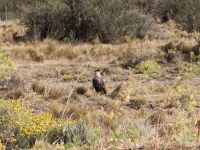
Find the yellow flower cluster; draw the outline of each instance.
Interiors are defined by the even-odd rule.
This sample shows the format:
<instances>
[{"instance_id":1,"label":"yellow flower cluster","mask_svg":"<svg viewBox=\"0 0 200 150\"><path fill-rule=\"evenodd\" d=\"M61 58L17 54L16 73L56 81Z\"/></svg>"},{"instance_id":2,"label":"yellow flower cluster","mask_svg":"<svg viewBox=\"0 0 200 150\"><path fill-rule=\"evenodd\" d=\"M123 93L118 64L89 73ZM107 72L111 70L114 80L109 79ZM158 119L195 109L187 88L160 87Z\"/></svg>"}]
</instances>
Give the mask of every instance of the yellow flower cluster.
<instances>
[{"instance_id":1,"label":"yellow flower cluster","mask_svg":"<svg viewBox=\"0 0 200 150\"><path fill-rule=\"evenodd\" d=\"M41 135L45 133L49 130L51 129L62 125L62 121L58 121L53 118L52 115L48 114L39 115L34 113L33 111L24 100L10 100L4 101L6 100L0 100L0 125L2 125L8 130L16 129L17 128L20 132L22 134L25 136L37 136Z\"/></svg>"}]
</instances>

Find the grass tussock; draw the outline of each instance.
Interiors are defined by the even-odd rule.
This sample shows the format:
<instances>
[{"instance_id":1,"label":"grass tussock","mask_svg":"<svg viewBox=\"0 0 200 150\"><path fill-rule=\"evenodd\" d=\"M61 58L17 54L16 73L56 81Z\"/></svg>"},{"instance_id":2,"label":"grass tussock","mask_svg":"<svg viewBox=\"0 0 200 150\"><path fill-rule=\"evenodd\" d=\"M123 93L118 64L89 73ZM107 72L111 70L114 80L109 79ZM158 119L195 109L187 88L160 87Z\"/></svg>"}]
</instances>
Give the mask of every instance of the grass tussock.
<instances>
[{"instance_id":1,"label":"grass tussock","mask_svg":"<svg viewBox=\"0 0 200 150\"><path fill-rule=\"evenodd\" d=\"M116 89L115 89L111 92L110 97L113 99L124 101L129 101L130 97L131 89L132 91L131 86L131 84L134 82L133 79L128 79L130 80L125 81L116 87Z\"/></svg>"},{"instance_id":2,"label":"grass tussock","mask_svg":"<svg viewBox=\"0 0 200 150\"><path fill-rule=\"evenodd\" d=\"M16 99L23 98L25 95L25 93L23 88L17 88L15 89L14 89L8 92L8 93L5 98L6 99Z\"/></svg>"},{"instance_id":3,"label":"grass tussock","mask_svg":"<svg viewBox=\"0 0 200 150\"><path fill-rule=\"evenodd\" d=\"M31 85L32 90L38 94L44 95L45 91L45 86L39 81L33 81Z\"/></svg>"},{"instance_id":4,"label":"grass tussock","mask_svg":"<svg viewBox=\"0 0 200 150\"><path fill-rule=\"evenodd\" d=\"M76 93L80 95L83 95L87 93L87 88L85 87L79 87L76 89Z\"/></svg>"},{"instance_id":5,"label":"grass tussock","mask_svg":"<svg viewBox=\"0 0 200 150\"><path fill-rule=\"evenodd\" d=\"M60 98L63 94L63 90L58 87L53 87L49 89L47 94L48 98L55 99Z\"/></svg>"},{"instance_id":6,"label":"grass tussock","mask_svg":"<svg viewBox=\"0 0 200 150\"><path fill-rule=\"evenodd\" d=\"M44 61L44 57L41 53L40 55L39 52L35 50L31 49L29 49L28 52L31 60L37 62L43 62Z\"/></svg>"},{"instance_id":7,"label":"grass tussock","mask_svg":"<svg viewBox=\"0 0 200 150\"><path fill-rule=\"evenodd\" d=\"M169 50L177 50L182 52L183 53L187 53L194 52L196 48L198 45L194 40L191 40L184 39L180 40L170 41L170 42L166 44L161 47L163 50L167 52Z\"/></svg>"},{"instance_id":8,"label":"grass tussock","mask_svg":"<svg viewBox=\"0 0 200 150\"><path fill-rule=\"evenodd\" d=\"M64 110L64 105L61 105L61 104L57 102L53 102L50 107L49 109L49 113L53 115L53 117L58 118L60 118L62 114L62 113Z\"/></svg>"},{"instance_id":9,"label":"grass tussock","mask_svg":"<svg viewBox=\"0 0 200 150\"><path fill-rule=\"evenodd\" d=\"M68 75L67 74L63 75L62 79L63 77L63 81L68 82L66 81L71 81L75 79L73 75L69 74Z\"/></svg>"}]
</instances>

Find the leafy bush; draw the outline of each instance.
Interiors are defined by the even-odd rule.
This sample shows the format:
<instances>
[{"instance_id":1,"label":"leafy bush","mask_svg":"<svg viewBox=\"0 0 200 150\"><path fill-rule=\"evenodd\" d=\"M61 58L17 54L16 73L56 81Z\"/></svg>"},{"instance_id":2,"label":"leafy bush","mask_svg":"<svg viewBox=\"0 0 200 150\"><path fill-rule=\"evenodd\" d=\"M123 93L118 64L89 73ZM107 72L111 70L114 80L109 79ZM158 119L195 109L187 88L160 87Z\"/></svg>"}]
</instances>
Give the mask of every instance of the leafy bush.
<instances>
[{"instance_id":1,"label":"leafy bush","mask_svg":"<svg viewBox=\"0 0 200 150\"><path fill-rule=\"evenodd\" d=\"M97 37L103 42L107 43L110 42L114 42L120 37L124 35L128 35L132 37L138 37L143 38L150 26L150 25L147 19L131 7L130 6L128 1L124 0L87 0L83 1L77 0L63 0L65 1L60 1L53 6L52 5L48 5L44 7L33 8L26 12L24 20L25 25L29 27L32 32L37 32L40 38L52 37L61 40L66 40L75 39L79 40L88 41L92 40Z\"/></svg>"},{"instance_id":2,"label":"leafy bush","mask_svg":"<svg viewBox=\"0 0 200 150\"><path fill-rule=\"evenodd\" d=\"M139 67L139 69L142 73L151 75L156 74L158 74L160 72L161 68L161 67L156 61L152 60L148 60L141 62L141 63Z\"/></svg>"}]
</instances>

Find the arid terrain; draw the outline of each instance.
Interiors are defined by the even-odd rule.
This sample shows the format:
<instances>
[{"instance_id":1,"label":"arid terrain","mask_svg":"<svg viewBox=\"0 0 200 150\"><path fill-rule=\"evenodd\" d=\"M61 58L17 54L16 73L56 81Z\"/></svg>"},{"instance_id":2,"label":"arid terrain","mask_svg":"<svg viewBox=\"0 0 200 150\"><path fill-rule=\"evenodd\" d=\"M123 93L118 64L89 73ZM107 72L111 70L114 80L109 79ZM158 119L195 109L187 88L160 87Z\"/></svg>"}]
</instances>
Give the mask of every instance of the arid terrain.
<instances>
[{"instance_id":1,"label":"arid terrain","mask_svg":"<svg viewBox=\"0 0 200 150\"><path fill-rule=\"evenodd\" d=\"M198 111L200 94L200 64L196 55L196 47L198 47L198 33L189 33L179 30L171 19L168 23L156 23L154 28L158 29L148 34L142 39L132 39L128 37L121 38L117 44L102 44L97 40L90 43L73 43L61 42L51 39L28 41L14 41L12 35L16 32L23 37L26 29L19 21L4 22L0 22L0 52L5 54L12 62L13 68L7 76L6 79L2 79L0 92L1 104L11 101L11 111L18 113L14 106L16 101L20 101L20 105L27 104L33 115L39 116L48 114L59 124L69 119L69 128L66 132L66 125L60 127L52 131L53 127L35 135L36 130L31 128L29 134L25 134L19 140L17 135L10 136L4 133L0 134L1 143L19 146L20 140L27 141L21 147L27 144L31 148L35 150L44 149L97 149L101 150L112 149L192 149L196 150L200 147L199 143L198 122L200 115ZM105 95L96 93L92 85L92 80L95 69L100 69L103 71L102 76L108 93ZM11 121L10 125L16 126L20 126L21 117L17 115L19 122ZM39 125L38 130L48 125L48 123ZM32 125L27 122L28 126L38 125L34 120ZM13 127L9 127L8 131L12 132ZM32 146L30 140L34 141Z\"/></svg>"}]
</instances>

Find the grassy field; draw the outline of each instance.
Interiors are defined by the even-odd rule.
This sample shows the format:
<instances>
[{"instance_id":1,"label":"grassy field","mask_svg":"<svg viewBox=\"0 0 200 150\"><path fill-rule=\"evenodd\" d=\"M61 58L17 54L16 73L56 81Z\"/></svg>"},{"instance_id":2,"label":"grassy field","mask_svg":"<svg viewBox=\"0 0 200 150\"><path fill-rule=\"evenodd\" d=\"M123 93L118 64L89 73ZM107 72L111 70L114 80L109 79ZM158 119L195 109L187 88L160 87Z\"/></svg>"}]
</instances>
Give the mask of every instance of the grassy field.
<instances>
[{"instance_id":1,"label":"grassy field","mask_svg":"<svg viewBox=\"0 0 200 150\"><path fill-rule=\"evenodd\" d=\"M5 21L0 23L0 52L5 54L12 61L13 67L12 72L8 74L6 79L2 79L0 83L0 104L0 131L1 129L0 137L1 141L0 148L5 146L9 149L20 147L21 148L30 148L35 150L44 149L100 149L98 150L112 149L199 149L199 145L198 122L200 115L198 110L200 94L200 69L199 56L196 51L200 48L195 38L198 33L194 34L189 34L176 28L176 24L172 21L162 24L155 24L154 30L148 33L144 39L131 39L128 37L121 38L117 44L103 44L99 43L97 38L93 43L72 43L60 42L50 39L46 39L42 41L37 40L33 42L15 42L12 38L12 34L17 31L22 36L27 29L17 22L9 22L6 27ZM103 70L103 77L108 93L107 95L97 94L92 86L92 79L94 74L94 70L99 68Z\"/></svg>"}]
</instances>

